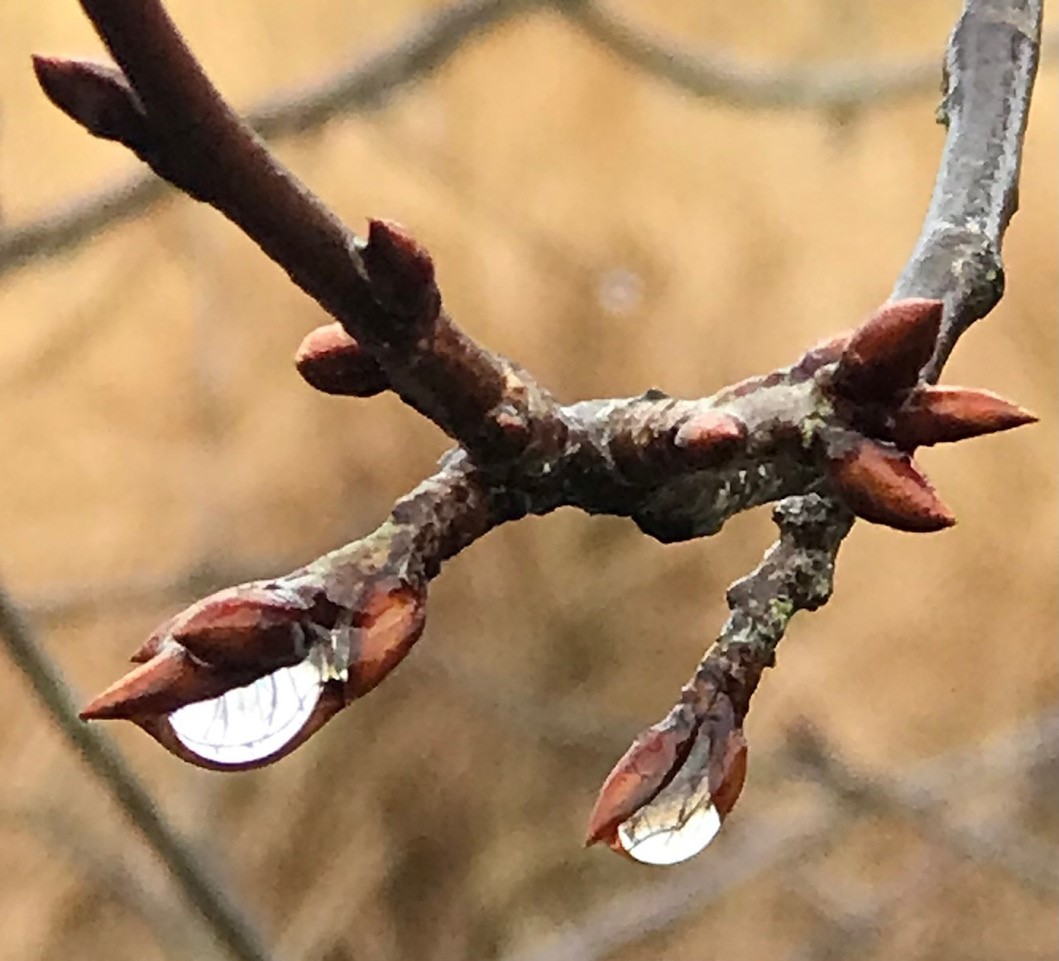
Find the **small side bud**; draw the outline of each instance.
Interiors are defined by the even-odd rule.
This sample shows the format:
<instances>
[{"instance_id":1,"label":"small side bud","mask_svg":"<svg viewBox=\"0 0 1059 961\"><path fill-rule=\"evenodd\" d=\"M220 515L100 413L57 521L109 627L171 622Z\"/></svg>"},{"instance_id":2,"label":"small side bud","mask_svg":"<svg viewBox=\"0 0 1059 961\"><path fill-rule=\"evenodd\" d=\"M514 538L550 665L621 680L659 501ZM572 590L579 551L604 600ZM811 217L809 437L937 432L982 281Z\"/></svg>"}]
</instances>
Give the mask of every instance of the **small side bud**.
<instances>
[{"instance_id":1,"label":"small side bud","mask_svg":"<svg viewBox=\"0 0 1059 961\"><path fill-rule=\"evenodd\" d=\"M691 417L679 428L674 438L675 445L684 450L698 463L705 466L717 463L732 455L742 444L746 435L746 426L734 416L718 410L706 410Z\"/></svg>"},{"instance_id":2,"label":"small side bud","mask_svg":"<svg viewBox=\"0 0 1059 961\"><path fill-rule=\"evenodd\" d=\"M434 264L428 252L398 223L373 218L369 223L369 236L362 255L376 301L383 309L402 317L428 324L436 320L440 310L441 298L435 280Z\"/></svg>"},{"instance_id":3,"label":"small side bud","mask_svg":"<svg viewBox=\"0 0 1059 961\"><path fill-rule=\"evenodd\" d=\"M119 142L136 151L146 142L146 116L139 100L121 71L114 67L97 63L34 55L33 67L40 86L51 102L95 136Z\"/></svg>"},{"instance_id":4,"label":"small side bud","mask_svg":"<svg viewBox=\"0 0 1059 961\"><path fill-rule=\"evenodd\" d=\"M406 583L391 587L382 587L367 597L358 608L354 626L356 637L348 670L345 695L347 702L366 694L379 684L404 658L421 635L425 624L426 591L422 588Z\"/></svg>"},{"instance_id":5,"label":"small side bud","mask_svg":"<svg viewBox=\"0 0 1059 961\"><path fill-rule=\"evenodd\" d=\"M799 380L810 376L823 366L838 361L849 342L851 334L847 332L828 339L815 345L805 352L792 369L793 378Z\"/></svg>"},{"instance_id":6,"label":"small side bud","mask_svg":"<svg viewBox=\"0 0 1059 961\"><path fill-rule=\"evenodd\" d=\"M335 322L315 329L304 338L295 355L295 364L299 373L312 387L326 394L362 397L374 396L388 389L389 383L381 367L339 323Z\"/></svg>"},{"instance_id":7,"label":"small side bud","mask_svg":"<svg viewBox=\"0 0 1059 961\"><path fill-rule=\"evenodd\" d=\"M1036 422L1037 416L991 392L955 387L924 387L911 392L894 414L893 423L890 433L895 444L908 451L917 447L961 440L984 434L1001 431Z\"/></svg>"},{"instance_id":8,"label":"small side bud","mask_svg":"<svg viewBox=\"0 0 1059 961\"><path fill-rule=\"evenodd\" d=\"M856 402L883 401L915 385L922 369L932 356L940 328L944 306L942 301L915 298L884 303L867 321L854 331L839 360L833 381L834 389L840 394Z\"/></svg>"},{"instance_id":9,"label":"small side bud","mask_svg":"<svg viewBox=\"0 0 1059 961\"><path fill-rule=\"evenodd\" d=\"M860 436L845 450L828 459L829 476L840 494L854 513L866 520L910 532L933 532L952 526L956 519L938 496L930 482L919 471L908 454Z\"/></svg>"}]
</instances>

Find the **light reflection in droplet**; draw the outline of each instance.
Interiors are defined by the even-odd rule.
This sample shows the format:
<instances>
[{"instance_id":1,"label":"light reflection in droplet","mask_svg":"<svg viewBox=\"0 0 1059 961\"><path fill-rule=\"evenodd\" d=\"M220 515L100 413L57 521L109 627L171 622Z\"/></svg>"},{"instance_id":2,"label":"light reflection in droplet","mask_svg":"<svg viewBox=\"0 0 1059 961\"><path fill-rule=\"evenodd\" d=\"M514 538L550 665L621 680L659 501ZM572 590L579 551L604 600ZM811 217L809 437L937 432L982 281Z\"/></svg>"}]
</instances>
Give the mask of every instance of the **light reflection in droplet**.
<instances>
[{"instance_id":1,"label":"light reflection in droplet","mask_svg":"<svg viewBox=\"0 0 1059 961\"><path fill-rule=\"evenodd\" d=\"M722 822L716 807L708 801L698 807L683 820L674 822L647 810L621 824L618 829L618 837L623 848L630 857L642 863L654 865L671 865L687 860L702 851L719 832Z\"/></svg>"},{"instance_id":2,"label":"light reflection in droplet","mask_svg":"<svg viewBox=\"0 0 1059 961\"><path fill-rule=\"evenodd\" d=\"M185 747L203 759L212 763L237 765L263 760L278 752L299 733L318 703L325 679L324 672L315 658L311 657L294 666L283 668L246 686L233 689L217 698L187 705L168 716L173 732Z\"/></svg>"}]
</instances>

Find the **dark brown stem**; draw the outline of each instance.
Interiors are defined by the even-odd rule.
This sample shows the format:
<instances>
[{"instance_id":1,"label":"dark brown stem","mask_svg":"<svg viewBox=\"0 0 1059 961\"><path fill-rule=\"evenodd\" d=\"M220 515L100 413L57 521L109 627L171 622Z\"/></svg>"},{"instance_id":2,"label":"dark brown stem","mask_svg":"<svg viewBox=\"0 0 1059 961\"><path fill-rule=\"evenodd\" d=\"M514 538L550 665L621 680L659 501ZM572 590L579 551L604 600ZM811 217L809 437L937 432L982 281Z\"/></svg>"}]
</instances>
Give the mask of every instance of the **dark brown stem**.
<instances>
[{"instance_id":1,"label":"dark brown stem","mask_svg":"<svg viewBox=\"0 0 1059 961\"><path fill-rule=\"evenodd\" d=\"M126 129L107 128L103 135L124 142L159 174L194 197L212 205L240 227L377 360L393 390L474 454L481 465L506 461L522 446L536 441L534 434L560 431L553 403L525 373L476 345L458 330L441 308L429 255L398 228L375 221L364 243L268 152L261 140L231 110L203 72L160 3L84 0L83 6L124 73L137 101L126 111L134 122ZM39 57L36 67L43 86L55 103L94 132L101 133L90 121L97 111L84 111L84 92L68 82L69 67ZM513 432L505 426L512 419L520 429ZM392 296L396 289L403 292L400 302ZM117 86L107 95L117 99Z\"/></svg>"}]
</instances>

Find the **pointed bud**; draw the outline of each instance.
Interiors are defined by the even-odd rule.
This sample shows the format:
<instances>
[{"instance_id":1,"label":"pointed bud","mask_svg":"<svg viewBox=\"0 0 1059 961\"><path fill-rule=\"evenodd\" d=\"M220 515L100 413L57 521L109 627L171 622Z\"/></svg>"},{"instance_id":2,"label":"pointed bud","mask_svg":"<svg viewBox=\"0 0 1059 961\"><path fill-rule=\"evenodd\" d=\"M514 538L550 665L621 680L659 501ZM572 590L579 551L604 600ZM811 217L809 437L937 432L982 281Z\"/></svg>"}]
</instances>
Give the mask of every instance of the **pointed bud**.
<instances>
[{"instance_id":1,"label":"pointed bud","mask_svg":"<svg viewBox=\"0 0 1059 961\"><path fill-rule=\"evenodd\" d=\"M360 606L354 624L354 645L352 650L346 687L346 701L365 695L381 682L404 658L418 639L425 625L426 590L408 582L400 585L378 589Z\"/></svg>"},{"instance_id":2,"label":"pointed bud","mask_svg":"<svg viewBox=\"0 0 1059 961\"><path fill-rule=\"evenodd\" d=\"M806 352L793 367L791 372L794 379L800 380L812 375L817 370L823 366L838 361L850 341L851 333L844 333L816 344Z\"/></svg>"},{"instance_id":3,"label":"pointed bud","mask_svg":"<svg viewBox=\"0 0 1059 961\"><path fill-rule=\"evenodd\" d=\"M387 389L389 385L385 374L377 363L339 323L335 322L315 329L304 338L295 355L295 365L300 374L312 387L327 394L363 397L371 397Z\"/></svg>"},{"instance_id":4,"label":"pointed bud","mask_svg":"<svg viewBox=\"0 0 1059 961\"><path fill-rule=\"evenodd\" d=\"M214 697L229 687L246 682L246 678L241 679L222 676L215 670L195 660L183 648L173 645L164 649L150 660L134 669L89 703L80 713L82 720L131 719L148 715L166 714L195 701Z\"/></svg>"},{"instance_id":5,"label":"pointed bud","mask_svg":"<svg viewBox=\"0 0 1059 961\"><path fill-rule=\"evenodd\" d=\"M953 526L955 518L937 495L929 481L919 472L909 455L866 438L858 437L850 448L828 460L828 471L832 481L851 510L864 519L900 530L914 532L931 532Z\"/></svg>"},{"instance_id":6,"label":"pointed bud","mask_svg":"<svg viewBox=\"0 0 1059 961\"><path fill-rule=\"evenodd\" d=\"M916 447L956 441L984 434L1006 430L1038 421L1036 415L988 391L953 387L924 387L911 392L896 412L890 433L894 443L905 450L912 450Z\"/></svg>"},{"instance_id":7,"label":"pointed bud","mask_svg":"<svg viewBox=\"0 0 1059 961\"><path fill-rule=\"evenodd\" d=\"M586 840L586 847L601 841L613 846L616 841L618 826L656 795L675 772L690 750L696 732L678 715L671 716L641 733L611 771L602 787L590 816Z\"/></svg>"},{"instance_id":8,"label":"pointed bud","mask_svg":"<svg viewBox=\"0 0 1059 961\"><path fill-rule=\"evenodd\" d=\"M159 653L166 636L167 623L157 630L131 655L129 659L131 663L141 664L146 663Z\"/></svg>"},{"instance_id":9,"label":"pointed bud","mask_svg":"<svg viewBox=\"0 0 1059 961\"><path fill-rule=\"evenodd\" d=\"M675 445L687 452L697 466L708 466L718 463L731 456L741 447L746 435L746 427L739 419L723 411L710 409L694 415L682 424L674 438Z\"/></svg>"},{"instance_id":10,"label":"pointed bud","mask_svg":"<svg viewBox=\"0 0 1059 961\"><path fill-rule=\"evenodd\" d=\"M695 726L689 727L681 705L664 721L641 735L608 777L591 816L587 844L604 841L613 849L645 864L671 864L686 860L708 845L733 807L745 783L747 747L741 728L737 725L730 698L718 692L705 717Z\"/></svg>"},{"instance_id":11,"label":"pointed bud","mask_svg":"<svg viewBox=\"0 0 1059 961\"><path fill-rule=\"evenodd\" d=\"M747 752L746 742L740 729L712 737L701 731L689 757L670 783L654 798L619 826L614 848L632 859L646 864L667 865L682 862L699 853L715 838L739 796L745 780Z\"/></svg>"},{"instance_id":12,"label":"pointed bud","mask_svg":"<svg viewBox=\"0 0 1059 961\"><path fill-rule=\"evenodd\" d=\"M942 301L912 298L885 303L860 327L854 331L840 358L834 377L834 389L842 395L856 402L885 400L917 383L920 372L933 354L940 327L944 306Z\"/></svg>"},{"instance_id":13,"label":"pointed bud","mask_svg":"<svg viewBox=\"0 0 1059 961\"><path fill-rule=\"evenodd\" d=\"M160 629L198 659L213 666L232 668L251 667L260 674L275 667L292 664L304 658L314 639L307 636L308 612L312 603L279 582L260 581L222 590L196 603L174 618Z\"/></svg>"},{"instance_id":14,"label":"pointed bud","mask_svg":"<svg viewBox=\"0 0 1059 961\"><path fill-rule=\"evenodd\" d=\"M434 266L430 255L401 225L390 221L371 219L369 223L369 236L362 255L375 299L382 308L399 316L429 324L436 319L440 310L441 299L435 280Z\"/></svg>"},{"instance_id":15,"label":"pointed bud","mask_svg":"<svg viewBox=\"0 0 1059 961\"><path fill-rule=\"evenodd\" d=\"M40 86L51 102L95 136L122 143L135 151L146 142L146 116L138 98L121 71L114 67L96 63L34 55L33 67Z\"/></svg>"}]
</instances>

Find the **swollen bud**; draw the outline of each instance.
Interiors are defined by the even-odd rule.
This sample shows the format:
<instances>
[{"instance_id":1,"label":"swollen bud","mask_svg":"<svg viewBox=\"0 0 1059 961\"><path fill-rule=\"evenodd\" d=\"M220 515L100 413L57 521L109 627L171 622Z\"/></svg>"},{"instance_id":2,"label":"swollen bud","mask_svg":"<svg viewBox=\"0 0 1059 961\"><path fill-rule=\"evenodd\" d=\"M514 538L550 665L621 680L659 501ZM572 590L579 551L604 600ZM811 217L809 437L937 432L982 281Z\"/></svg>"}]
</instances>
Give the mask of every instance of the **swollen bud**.
<instances>
[{"instance_id":1,"label":"swollen bud","mask_svg":"<svg viewBox=\"0 0 1059 961\"><path fill-rule=\"evenodd\" d=\"M954 387L923 387L911 392L894 414L890 435L895 443L904 450L912 450L916 447L956 441L984 434L1006 430L1038 421L1036 415L988 391Z\"/></svg>"},{"instance_id":2,"label":"swollen bud","mask_svg":"<svg viewBox=\"0 0 1059 961\"><path fill-rule=\"evenodd\" d=\"M344 606L328 595L327 582L308 569L277 580L253 582L212 594L163 624L132 657L139 665L93 701L81 712L83 720L124 719L133 721L183 760L211 769L238 770L269 764L295 749L352 700L370 691L403 659L423 630L426 595L422 584L378 573L353 586Z\"/></svg>"},{"instance_id":3,"label":"swollen bud","mask_svg":"<svg viewBox=\"0 0 1059 961\"><path fill-rule=\"evenodd\" d=\"M826 464L830 478L845 502L856 515L866 520L911 532L932 532L955 525L955 518L938 496L930 482L917 468L908 453L855 434L846 449L831 456Z\"/></svg>"},{"instance_id":4,"label":"swollen bud","mask_svg":"<svg viewBox=\"0 0 1059 961\"><path fill-rule=\"evenodd\" d=\"M146 118L143 108L122 72L114 67L97 63L34 55L33 68L41 88L52 103L96 137L119 142L137 151L146 141Z\"/></svg>"},{"instance_id":5,"label":"swollen bud","mask_svg":"<svg viewBox=\"0 0 1059 961\"><path fill-rule=\"evenodd\" d=\"M716 835L741 793L746 774L747 746L741 728L736 725L730 699L719 693L705 718L690 728L679 707L664 721L642 734L608 776L591 816L587 844L603 841L616 851L642 863L663 865L681 862L702 851Z\"/></svg>"},{"instance_id":6,"label":"swollen bud","mask_svg":"<svg viewBox=\"0 0 1059 961\"><path fill-rule=\"evenodd\" d=\"M941 300L910 298L885 303L863 324L853 332L840 357L833 379L834 389L841 395L856 402L884 401L916 384L921 370L933 355L945 306Z\"/></svg>"},{"instance_id":7,"label":"swollen bud","mask_svg":"<svg viewBox=\"0 0 1059 961\"><path fill-rule=\"evenodd\" d=\"M335 322L315 329L304 338L295 355L295 365L302 377L314 388L327 394L364 397L374 396L389 388L387 377L379 365L339 323Z\"/></svg>"}]
</instances>

